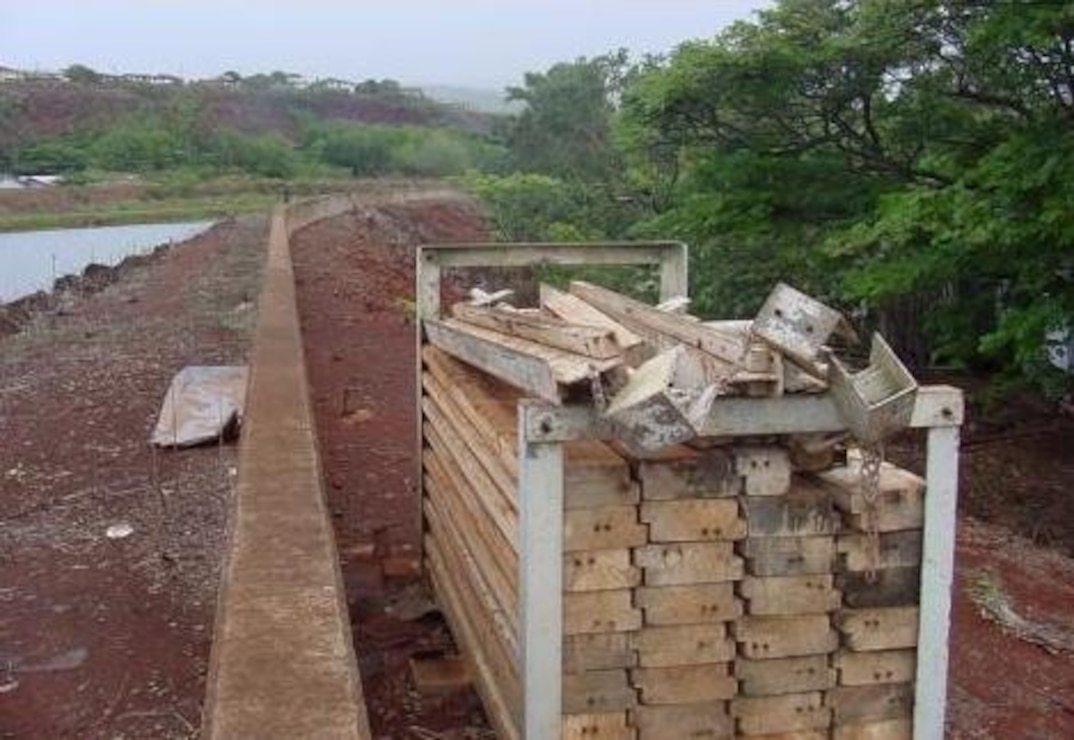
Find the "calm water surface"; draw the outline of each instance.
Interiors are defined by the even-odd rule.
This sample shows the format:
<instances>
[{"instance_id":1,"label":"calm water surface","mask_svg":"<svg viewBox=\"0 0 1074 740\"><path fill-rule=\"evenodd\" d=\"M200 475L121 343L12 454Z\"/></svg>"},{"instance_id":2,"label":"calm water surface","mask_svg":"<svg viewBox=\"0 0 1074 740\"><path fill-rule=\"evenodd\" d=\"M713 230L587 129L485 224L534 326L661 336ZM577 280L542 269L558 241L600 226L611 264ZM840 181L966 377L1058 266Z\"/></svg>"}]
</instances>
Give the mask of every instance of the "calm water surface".
<instances>
[{"instance_id":1,"label":"calm water surface","mask_svg":"<svg viewBox=\"0 0 1074 740\"><path fill-rule=\"evenodd\" d=\"M7 302L40 290L50 290L56 277L81 273L88 264L93 263L115 266L127 256L147 252L159 245L186 240L203 232L213 225L212 221L145 224L120 226L0 233L0 303Z\"/></svg>"}]
</instances>

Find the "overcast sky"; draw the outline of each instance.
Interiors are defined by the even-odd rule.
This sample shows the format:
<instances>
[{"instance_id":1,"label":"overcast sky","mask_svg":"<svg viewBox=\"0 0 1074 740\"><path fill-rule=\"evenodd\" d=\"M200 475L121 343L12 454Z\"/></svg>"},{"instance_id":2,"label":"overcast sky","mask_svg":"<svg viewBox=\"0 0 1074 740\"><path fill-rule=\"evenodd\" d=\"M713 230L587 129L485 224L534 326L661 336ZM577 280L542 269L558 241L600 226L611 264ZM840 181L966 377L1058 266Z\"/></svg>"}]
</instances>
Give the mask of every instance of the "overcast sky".
<instances>
[{"instance_id":1,"label":"overcast sky","mask_svg":"<svg viewBox=\"0 0 1074 740\"><path fill-rule=\"evenodd\" d=\"M0 66L54 71L77 61L104 72L174 73L186 77L206 77L231 69L243 74L281 69L316 77L332 76L353 79L390 77L412 84L449 84L497 88L519 81L525 71L544 69L553 63L624 47L637 51L662 52L689 38L711 37L727 24L771 3L764 0L457 0L366 0L310 0L279 2L244 0L31 0L23 2L0 0Z\"/></svg>"}]
</instances>

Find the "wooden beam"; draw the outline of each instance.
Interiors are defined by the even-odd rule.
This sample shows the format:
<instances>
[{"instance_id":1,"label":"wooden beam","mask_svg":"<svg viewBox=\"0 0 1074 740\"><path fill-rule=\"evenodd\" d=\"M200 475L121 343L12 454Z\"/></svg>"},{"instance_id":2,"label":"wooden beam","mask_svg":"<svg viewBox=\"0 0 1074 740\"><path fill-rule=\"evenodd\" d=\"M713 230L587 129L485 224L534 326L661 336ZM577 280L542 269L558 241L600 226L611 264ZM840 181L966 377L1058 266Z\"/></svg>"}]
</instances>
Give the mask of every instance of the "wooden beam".
<instances>
[{"instance_id":1,"label":"wooden beam","mask_svg":"<svg viewBox=\"0 0 1074 740\"><path fill-rule=\"evenodd\" d=\"M627 364L635 366L652 356L652 350L645 345L642 338L608 316L576 296L561 291L542 282L540 286L540 301L543 308L565 321L575 324L590 326L608 330L612 332Z\"/></svg>"},{"instance_id":2,"label":"wooden beam","mask_svg":"<svg viewBox=\"0 0 1074 740\"><path fill-rule=\"evenodd\" d=\"M610 329L571 323L555 317L498 308L473 306L465 303L457 303L452 308L452 315L463 322L501 333L533 341L580 355L597 359L612 359L620 356L622 351Z\"/></svg>"},{"instance_id":3,"label":"wooden beam","mask_svg":"<svg viewBox=\"0 0 1074 740\"><path fill-rule=\"evenodd\" d=\"M702 351L731 366L737 365L743 358L745 348L740 339L730 336L696 321L662 311L654 307L593 284L582 281L572 281L570 289L572 293L660 346L668 344L668 339Z\"/></svg>"},{"instance_id":4,"label":"wooden beam","mask_svg":"<svg viewBox=\"0 0 1074 740\"><path fill-rule=\"evenodd\" d=\"M545 400L557 403L561 400L561 386L569 386L589 381L598 375L621 365L620 359L596 360L549 347L535 342L501 334L455 320L449 319L444 321L426 320L425 329L429 342L451 355L516 387L530 392Z\"/></svg>"}]
</instances>

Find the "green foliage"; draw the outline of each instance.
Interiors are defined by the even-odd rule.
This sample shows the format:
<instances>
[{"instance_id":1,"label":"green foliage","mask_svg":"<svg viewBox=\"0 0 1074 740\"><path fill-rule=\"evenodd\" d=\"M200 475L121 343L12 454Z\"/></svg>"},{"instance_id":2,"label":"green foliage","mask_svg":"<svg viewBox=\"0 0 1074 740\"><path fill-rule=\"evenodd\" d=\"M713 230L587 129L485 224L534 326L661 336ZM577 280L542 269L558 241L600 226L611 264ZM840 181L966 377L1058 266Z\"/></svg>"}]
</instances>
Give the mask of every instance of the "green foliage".
<instances>
[{"instance_id":1,"label":"green foliage","mask_svg":"<svg viewBox=\"0 0 1074 740\"><path fill-rule=\"evenodd\" d=\"M69 82L84 84L95 84L100 82L102 78L99 73L87 66L80 64L74 64L67 67L63 72L64 75Z\"/></svg>"}]
</instances>

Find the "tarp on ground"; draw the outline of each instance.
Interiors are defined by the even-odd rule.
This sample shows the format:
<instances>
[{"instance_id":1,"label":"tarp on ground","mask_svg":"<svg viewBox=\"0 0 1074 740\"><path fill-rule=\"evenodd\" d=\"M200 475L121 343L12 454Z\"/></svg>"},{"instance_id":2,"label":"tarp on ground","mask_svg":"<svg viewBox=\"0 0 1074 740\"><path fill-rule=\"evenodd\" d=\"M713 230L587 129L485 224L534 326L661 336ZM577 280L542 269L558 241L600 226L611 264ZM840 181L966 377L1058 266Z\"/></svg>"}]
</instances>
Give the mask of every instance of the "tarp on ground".
<instances>
[{"instance_id":1,"label":"tarp on ground","mask_svg":"<svg viewBox=\"0 0 1074 740\"><path fill-rule=\"evenodd\" d=\"M175 375L166 394L156 425L150 440L151 444L163 447L187 447L219 439L227 430L240 421L243 413L247 383L247 366L187 366Z\"/></svg>"}]
</instances>

